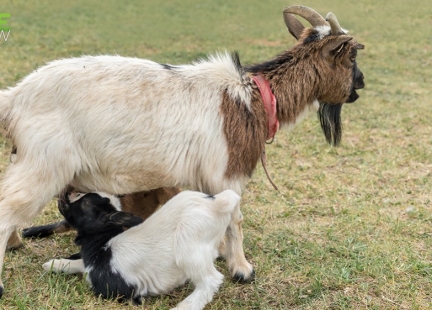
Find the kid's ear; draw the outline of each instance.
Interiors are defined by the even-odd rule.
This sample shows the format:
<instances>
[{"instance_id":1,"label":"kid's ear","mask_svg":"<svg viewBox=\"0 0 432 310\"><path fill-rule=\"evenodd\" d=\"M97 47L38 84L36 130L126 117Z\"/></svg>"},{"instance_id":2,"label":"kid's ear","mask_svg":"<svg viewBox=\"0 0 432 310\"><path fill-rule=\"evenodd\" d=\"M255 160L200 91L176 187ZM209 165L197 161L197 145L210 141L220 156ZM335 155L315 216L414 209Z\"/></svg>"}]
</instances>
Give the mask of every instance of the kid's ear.
<instances>
[{"instance_id":1,"label":"kid's ear","mask_svg":"<svg viewBox=\"0 0 432 310\"><path fill-rule=\"evenodd\" d=\"M117 212L107 216L106 221L107 224L113 224L118 226L122 226L125 230L132 227L138 225L144 221L141 217L134 216L133 214L125 212Z\"/></svg>"}]
</instances>

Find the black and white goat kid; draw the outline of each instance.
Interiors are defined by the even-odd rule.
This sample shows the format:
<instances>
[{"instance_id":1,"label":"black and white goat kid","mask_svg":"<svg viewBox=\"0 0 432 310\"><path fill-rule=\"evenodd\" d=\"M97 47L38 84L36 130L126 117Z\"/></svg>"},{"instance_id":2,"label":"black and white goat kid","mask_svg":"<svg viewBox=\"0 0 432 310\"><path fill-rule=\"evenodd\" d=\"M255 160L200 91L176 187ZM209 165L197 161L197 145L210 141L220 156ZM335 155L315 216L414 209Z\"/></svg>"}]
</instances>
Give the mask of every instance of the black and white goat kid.
<instances>
[{"instance_id":1,"label":"black and white goat kid","mask_svg":"<svg viewBox=\"0 0 432 310\"><path fill-rule=\"evenodd\" d=\"M233 214L240 212L239 207L240 196L233 191L227 190L213 197L199 192L185 191L175 196L143 223L141 218L125 212L118 211L111 204L110 199L95 193L86 194L74 201L69 198L67 194L59 201L59 209L71 226L77 229L76 243L80 245L84 266L75 266L76 270L85 273L95 293L106 298L132 299L136 303L141 303L141 297L167 293L190 279L195 286L195 291L173 309L203 309L212 299L222 282L224 276L214 268L213 262L218 254L218 249ZM63 264L62 260L54 260L45 264L44 268L51 266L58 268Z\"/></svg>"}]
</instances>

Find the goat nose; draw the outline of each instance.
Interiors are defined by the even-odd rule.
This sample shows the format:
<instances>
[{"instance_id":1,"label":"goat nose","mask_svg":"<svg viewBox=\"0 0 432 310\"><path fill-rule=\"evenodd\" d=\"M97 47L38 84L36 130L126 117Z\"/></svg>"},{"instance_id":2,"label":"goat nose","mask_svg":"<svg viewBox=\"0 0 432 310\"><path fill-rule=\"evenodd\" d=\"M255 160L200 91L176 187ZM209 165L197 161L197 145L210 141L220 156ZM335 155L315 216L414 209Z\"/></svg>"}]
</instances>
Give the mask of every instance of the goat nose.
<instances>
[{"instance_id":1,"label":"goat nose","mask_svg":"<svg viewBox=\"0 0 432 310\"><path fill-rule=\"evenodd\" d=\"M364 78L363 74L361 72L360 74L357 78L355 82L354 87L356 89L361 89L365 87Z\"/></svg>"},{"instance_id":2,"label":"goat nose","mask_svg":"<svg viewBox=\"0 0 432 310\"><path fill-rule=\"evenodd\" d=\"M354 89L363 89L365 86L365 84L362 80L361 82L357 82L354 87L356 88Z\"/></svg>"}]
</instances>

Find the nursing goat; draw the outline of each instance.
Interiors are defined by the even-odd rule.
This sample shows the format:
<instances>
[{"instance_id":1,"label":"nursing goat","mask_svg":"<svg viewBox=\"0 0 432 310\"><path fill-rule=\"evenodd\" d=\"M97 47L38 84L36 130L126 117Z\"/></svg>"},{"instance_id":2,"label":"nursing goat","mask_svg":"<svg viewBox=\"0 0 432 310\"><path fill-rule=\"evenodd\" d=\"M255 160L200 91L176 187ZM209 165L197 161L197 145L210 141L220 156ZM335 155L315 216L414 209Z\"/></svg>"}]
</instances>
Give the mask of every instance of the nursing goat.
<instances>
[{"instance_id":1,"label":"nursing goat","mask_svg":"<svg viewBox=\"0 0 432 310\"><path fill-rule=\"evenodd\" d=\"M144 220L148 218L157 208L165 203L181 191L177 188L159 188L153 190L142 192L138 192L121 196L117 199L115 204L119 210L130 213L142 218ZM24 229L22 234L24 238L43 238L55 234L67 232L74 229L70 225L66 219L62 220L62 221L50 224L31 227ZM74 189L67 188L70 193Z\"/></svg>"},{"instance_id":2,"label":"nursing goat","mask_svg":"<svg viewBox=\"0 0 432 310\"><path fill-rule=\"evenodd\" d=\"M289 31L297 40L296 44L270 61L242 68L237 54L219 54L189 65L168 65L140 59L115 56L91 56L53 61L30 74L14 87L0 92L0 116L18 150L16 161L8 167L1 184L0 209L0 268L3 264L8 239L21 225L32 220L51 199L69 184L81 192L102 191L118 195L164 187L184 187L214 195L228 188L240 194L264 153L266 140L273 137L280 124L287 126L295 125L308 111L318 111L327 140L335 144L340 140L340 110L343 103L355 101L358 97L356 90L364 87L363 76L356 63L357 50L364 48L341 28L334 14L328 13L327 20L312 9L300 5L284 9L284 19ZM247 282L255 276L252 266L245 258L243 249L242 214L231 219L226 232L226 244L221 254L226 260L232 276ZM311 23L314 28L305 28L294 15L301 16ZM0 296L3 292L3 285L0 281Z\"/></svg>"},{"instance_id":3,"label":"nursing goat","mask_svg":"<svg viewBox=\"0 0 432 310\"><path fill-rule=\"evenodd\" d=\"M218 254L218 247L223 238L231 217L240 212L239 207L240 196L231 190L226 190L221 193L213 196L194 191L184 191L171 199L143 223L141 218L125 212L119 212L103 194L93 193L70 198L66 195L59 200L59 208L64 217L78 232L76 244L81 246L83 261L53 260L43 265L45 269L73 268L75 272L85 273L95 293L106 298L119 298L125 300L132 300L140 305L142 297L166 294L190 279L196 289L174 309L200 310L211 301L222 282L224 276L214 268L213 262Z\"/></svg>"}]
</instances>

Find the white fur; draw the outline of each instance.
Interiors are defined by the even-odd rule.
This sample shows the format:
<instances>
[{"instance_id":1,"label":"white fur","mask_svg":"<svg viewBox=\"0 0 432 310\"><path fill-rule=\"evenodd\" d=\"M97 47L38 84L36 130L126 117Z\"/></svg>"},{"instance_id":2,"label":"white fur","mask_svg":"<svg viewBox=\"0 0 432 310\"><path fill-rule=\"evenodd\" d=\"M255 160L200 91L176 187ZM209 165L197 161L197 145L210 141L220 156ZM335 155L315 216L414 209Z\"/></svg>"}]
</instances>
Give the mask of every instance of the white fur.
<instances>
[{"instance_id":1,"label":"white fur","mask_svg":"<svg viewBox=\"0 0 432 310\"><path fill-rule=\"evenodd\" d=\"M318 31L319 35L319 39L321 39L325 37L326 36L330 35L331 31L331 30L330 26L326 25L322 25L324 26L316 26L314 29ZM341 28L344 34L347 34L348 32L348 30Z\"/></svg>"},{"instance_id":2,"label":"white fur","mask_svg":"<svg viewBox=\"0 0 432 310\"><path fill-rule=\"evenodd\" d=\"M214 194L229 188L240 194L249 176L230 178L225 176L228 159L227 143L222 129L223 121L219 110L224 89L234 98L239 98L249 107L252 91L250 79L239 73L230 55L220 54L191 65L174 66L169 70L157 63L147 60L114 56L91 56L53 61L30 74L14 87L0 92L0 117L5 121L17 150L17 156L4 175L0 199L0 266L2 266L8 237L20 226L32 220L48 202L68 184L81 192L101 191L117 194L123 194L162 187L179 186ZM242 218L241 214L230 223L231 236L227 236L228 250L225 254L232 275L241 274L250 279L254 268L244 258L241 227Z\"/></svg>"},{"instance_id":3,"label":"white fur","mask_svg":"<svg viewBox=\"0 0 432 310\"><path fill-rule=\"evenodd\" d=\"M73 260L65 259L54 259L47 262L42 265L43 269L47 271L51 271L59 273L72 274L79 273L83 273L85 272L85 268L82 259Z\"/></svg>"},{"instance_id":4,"label":"white fur","mask_svg":"<svg viewBox=\"0 0 432 310\"><path fill-rule=\"evenodd\" d=\"M122 207L120 199L117 196L113 195L103 192L97 191L95 193L102 197L107 198L109 199L112 206L118 211L122 211ZM72 200L71 202L73 202Z\"/></svg>"},{"instance_id":5,"label":"white fur","mask_svg":"<svg viewBox=\"0 0 432 310\"><path fill-rule=\"evenodd\" d=\"M326 25L322 26L318 26L314 28L314 29L318 31L319 35L319 39L321 39L327 36L331 33L331 29L330 26Z\"/></svg>"},{"instance_id":6,"label":"white fur","mask_svg":"<svg viewBox=\"0 0 432 310\"><path fill-rule=\"evenodd\" d=\"M50 163L60 176L70 180L77 189L87 192L97 190L118 194L123 194L149 188L179 185L189 186L208 192L221 192L223 185L213 180L224 181L224 168L228 159L219 108L223 88L230 84L229 93L250 100L251 88L243 83L228 55L223 54L193 65L176 66L171 70L164 70L160 64L145 60L112 56L86 57L54 61L32 73L14 88L7 92L13 121L13 139L18 149L16 164L31 160L43 160L38 151L44 154L53 152L54 162ZM0 110L6 102L0 100ZM60 168L58 161L65 165ZM234 189L239 192L241 186ZM197 167L206 171L198 171ZM46 143L39 142L48 139Z\"/></svg>"},{"instance_id":7,"label":"white fur","mask_svg":"<svg viewBox=\"0 0 432 310\"><path fill-rule=\"evenodd\" d=\"M288 129L286 130L291 130L304 119L312 112L317 112L319 108L319 102L316 100L314 100L312 104L308 105L305 106L304 110L299 113L294 122L284 124L283 127L284 128Z\"/></svg>"},{"instance_id":8,"label":"white fur","mask_svg":"<svg viewBox=\"0 0 432 310\"><path fill-rule=\"evenodd\" d=\"M111 270L122 277L129 284L134 286L136 296L153 296L167 293L189 280L196 286L194 292L180 303L175 309L203 309L206 304L210 302L223 280L223 275L215 269L213 262L218 254L218 247L232 218L240 213L239 204L240 196L229 189L210 199L206 194L197 192L187 191L182 192L173 198L143 223L124 232L110 240L107 245L112 250ZM49 261L42 266L47 270L85 272L89 274L94 266L85 266L84 271L79 262L69 262L63 259ZM93 277L91 282L99 281Z\"/></svg>"},{"instance_id":9,"label":"white fur","mask_svg":"<svg viewBox=\"0 0 432 310\"><path fill-rule=\"evenodd\" d=\"M111 205L118 211L122 211L122 208L120 199L114 195L109 194L104 192L97 191L95 193L102 197L109 198L110 200ZM78 200L83 197L86 193L76 192L75 191L70 194L69 195L69 201L72 203Z\"/></svg>"}]
</instances>

